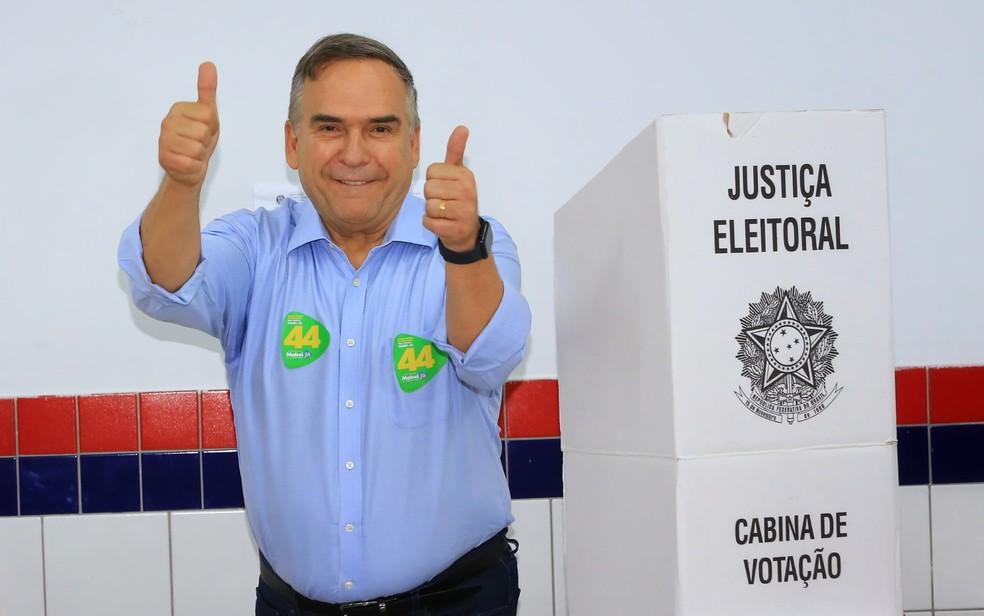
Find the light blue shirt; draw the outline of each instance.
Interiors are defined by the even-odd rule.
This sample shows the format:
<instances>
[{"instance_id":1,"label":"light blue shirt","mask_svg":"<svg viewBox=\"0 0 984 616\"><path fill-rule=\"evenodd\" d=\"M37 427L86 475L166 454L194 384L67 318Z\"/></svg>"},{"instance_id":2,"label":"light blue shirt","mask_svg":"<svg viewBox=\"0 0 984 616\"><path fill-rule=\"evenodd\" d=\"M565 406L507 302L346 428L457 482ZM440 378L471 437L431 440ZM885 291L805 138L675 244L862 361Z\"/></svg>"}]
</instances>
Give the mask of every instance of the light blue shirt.
<instances>
[{"instance_id":1,"label":"light blue shirt","mask_svg":"<svg viewBox=\"0 0 984 616\"><path fill-rule=\"evenodd\" d=\"M312 203L287 199L275 210L238 211L215 220L202 231L202 259L192 277L174 294L151 282L143 264L138 218L122 235L118 262L130 278L135 305L152 317L203 330L221 340L234 411L246 512L256 542L275 570L297 591L313 599L336 603L361 600L406 591L426 581L513 521L509 491L500 463L501 444L497 424L502 385L524 353L532 315L520 291L520 268L515 245L500 223L491 220L494 258L505 287L503 299L487 326L464 355L448 343L445 316L445 264L437 249L437 237L422 226L423 201L409 195L380 246L374 247L358 271L330 239ZM398 383L395 338L421 337L448 354L447 363L420 388L406 393ZM302 316L308 318L291 338L288 334ZM319 357L313 349L327 338L327 347ZM311 335L312 322L324 327Z\"/></svg>"}]
</instances>

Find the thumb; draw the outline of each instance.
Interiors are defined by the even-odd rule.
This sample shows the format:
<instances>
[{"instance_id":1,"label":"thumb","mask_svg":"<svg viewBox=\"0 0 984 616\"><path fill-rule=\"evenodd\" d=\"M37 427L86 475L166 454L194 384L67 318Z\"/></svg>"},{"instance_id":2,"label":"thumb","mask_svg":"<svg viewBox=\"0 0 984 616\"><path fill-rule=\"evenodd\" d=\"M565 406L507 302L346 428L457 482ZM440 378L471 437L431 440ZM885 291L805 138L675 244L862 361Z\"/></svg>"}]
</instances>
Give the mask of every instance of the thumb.
<instances>
[{"instance_id":1,"label":"thumb","mask_svg":"<svg viewBox=\"0 0 984 616\"><path fill-rule=\"evenodd\" d=\"M454 130L449 138L446 155L445 163L462 166L464 161L464 154L467 140L469 135L469 131L467 127L459 125Z\"/></svg>"},{"instance_id":2,"label":"thumb","mask_svg":"<svg viewBox=\"0 0 984 616\"><path fill-rule=\"evenodd\" d=\"M217 84L217 70L215 66L212 62L204 62L199 66L197 89L198 87L198 102L204 104L215 105Z\"/></svg>"}]
</instances>

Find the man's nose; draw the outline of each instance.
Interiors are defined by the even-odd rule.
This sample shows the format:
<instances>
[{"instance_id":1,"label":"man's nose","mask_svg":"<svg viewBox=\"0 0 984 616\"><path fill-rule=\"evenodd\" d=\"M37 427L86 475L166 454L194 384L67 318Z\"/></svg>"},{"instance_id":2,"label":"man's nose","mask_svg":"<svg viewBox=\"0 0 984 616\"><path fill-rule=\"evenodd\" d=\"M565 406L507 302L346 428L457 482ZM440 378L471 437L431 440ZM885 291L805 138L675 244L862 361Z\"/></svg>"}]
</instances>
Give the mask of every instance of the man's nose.
<instances>
[{"instance_id":1,"label":"man's nose","mask_svg":"<svg viewBox=\"0 0 984 616\"><path fill-rule=\"evenodd\" d=\"M361 166L367 164L369 161L368 145L363 138L358 132L354 131L346 135L342 150L339 157L340 162L348 166Z\"/></svg>"}]
</instances>

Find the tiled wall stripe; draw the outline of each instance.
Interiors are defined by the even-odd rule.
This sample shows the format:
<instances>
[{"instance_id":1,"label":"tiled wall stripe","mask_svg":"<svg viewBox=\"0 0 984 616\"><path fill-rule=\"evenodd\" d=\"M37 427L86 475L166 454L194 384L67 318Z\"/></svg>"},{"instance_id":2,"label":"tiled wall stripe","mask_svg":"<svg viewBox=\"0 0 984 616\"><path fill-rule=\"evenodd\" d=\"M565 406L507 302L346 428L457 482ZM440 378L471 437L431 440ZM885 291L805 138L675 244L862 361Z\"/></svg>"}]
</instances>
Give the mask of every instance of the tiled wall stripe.
<instances>
[{"instance_id":1,"label":"tiled wall stripe","mask_svg":"<svg viewBox=\"0 0 984 616\"><path fill-rule=\"evenodd\" d=\"M984 483L984 424L930 426L931 484Z\"/></svg>"},{"instance_id":2,"label":"tiled wall stripe","mask_svg":"<svg viewBox=\"0 0 984 616\"><path fill-rule=\"evenodd\" d=\"M927 405L927 368L900 368L895 371L896 391L896 409L898 425L925 424L929 421Z\"/></svg>"},{"instance_id":3,"label":"tiled wall stripe","mask_svg":"<svg viewBox=\"0 0 984 616\"><path fill-rule=\"evenodd\" d=\"M0 399L0 516L228 508L243 506L233 414L227 390L128 393ZM900 486L984 482L984 395L984 367L935 368L909 367L896 369L896 397ZM503 467L514 499L563 497L557 381L553 378L507 382L499 417Z\"/></svg>"},{"instance_id":4,"label":"tiled wall stripe","mask_svg":"<svg viewBox=\"0 0 984 616\"><path fill-rule=\"evenodd\" d=\"M930 424L984 422L984 381L984 366L969 367L933 368L928 369Z\"/></svg>"},{"instance_id":5,"label":"tiled wall stripe","mask_svg":"<svg viewBox=\"0 0 984 616\"><path fill-rule=\"evenodd\" d=\"M897 445L899 484L903 486L918 485L927 485L929 481L929 445L928 426L898 426L897 431L898 447Z\"/></svg>"},{"instance_id":6,"label":"tiled wall stripe","mask_svg":"<svg viewBox=\"0 0 984 616\"><path fill-rule=\"evenodd\" d=\"M74 397L60 396L44 396L33 398L18 398L17 403L17 427L18 451L20 455L77 453L78 447L76 432L76 402Z\"/></svg>"},{"instance_id":7,"label":"tiled wall stripe","mask_svg":"<svg viewBox=\"0 0 984 616\"><path fill-rule=\"evenodd\" d=\"M137 412L137 396L133 394L109 394L101 395L78 396L78 411L80 442L80 451L84 453L138 451Z\"/></svg>"},{"instance_id":8,"label":"tiled wall stripe","mask_svg":"<svg viewBox=\"0 0 984 616\"><path fill-rule=\"evenodd\" d=\"M12 456L16 454L15 430L14 417L14 401L11 399L0 399L0 456Z\"/></svg>"},{"instance_id":9,"label":"tiled wall stripe","mask_svg":"<svg viewBox=\"0 0 984 616\"><path fill-rule=\"evenodd\" d=\"M558 383L556 379L548 380L532 380L507 382L505 390L505 401L507 413L506 430L507 438L536 437L560 437Z\"/></svg>"},{"instance_id":10,"label":"tiled wall stripe","mask_svg":"<svg viewBox=\"0 0 984 616\"><path fill-rule=\"evenodd\" d=\"M217 390L215 391L204 391L201 395L201 407L202 441L203 447L208 449L229 448L236 448L236 438L233 420L233 414L228 390Z\"/></svg>"},{"instance_id":11,"label":"tiled wall stripe","mask_svg":"<svg viewBox=\"0 0 984 616\"><path fill-rule=\"evenodd\" d=\"M984 395L984 367L947 367L929 368L920 367L896 369L896 395L899 472L899 485L965 484L984 482Z\"/></svg>"},{"instance_id":12,"label":"tiled wall stripe","mask_svg":"<svg viewBox=\"0 0 984 616\"><path fill-rule=\"evenodd\" d=\"M139 394L140 406L141 450L185 450L198 448L200 443L199 392L192 391L180 392L145 392Z\"/></svg>"}]
</instances>

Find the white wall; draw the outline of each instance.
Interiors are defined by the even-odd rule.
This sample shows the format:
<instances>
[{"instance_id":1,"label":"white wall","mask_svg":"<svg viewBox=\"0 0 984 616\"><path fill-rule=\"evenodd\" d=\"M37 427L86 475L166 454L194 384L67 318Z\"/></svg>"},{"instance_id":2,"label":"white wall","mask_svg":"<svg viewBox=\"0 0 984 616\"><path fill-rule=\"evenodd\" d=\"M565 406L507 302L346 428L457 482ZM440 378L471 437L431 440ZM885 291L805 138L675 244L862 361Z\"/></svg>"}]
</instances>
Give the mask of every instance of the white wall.
<instances>
[{"instance_id":1,"label":"white wall","mask_svg":"<svg viewBox=\"0 0 984 616\"><path fill-rule=\"evenodd\" d=\"M0 518L0 575L0 613L21 616L117 616L137 614L153 616L242 616L253 613L259 566L258 555L242 510L227 510ZM517 556L521 589L519 616L567 616L562 559L563 500L559 499L532 499L513 501L514 522L508 535L521 543Z\"/></svg>"},{"instance_id":2,"label":"white wall","mask_svg":"<svg viewBox=\"0 0 984 616\"><path fill-rule=\"evenodd\" d=\"M984 38L979 35L984 5L977 2L590 2L494 2L373 3L312 1L277 3L110 0L104 3L5 3L0 28L0 196L0 396L225 387L217 346L204 336L152 322L130 308L114 259L119 233L151 197L159 178L155 149L160 121L173 101L194 98L197 63L208 58L217 63L222 134L207 189L203 218L251 205L253 183L291 181L282 153L282 128L291 73L298 58L319 35L346 30L377 36L401 53L415 74L421 96L424 162L442 159L447 135L457 122L472 127L467 161L478 176L481 208L504 221L518 242L525 269L524 290L535 311L530 353L516 379L556 374L552 293L552 213L658 113L758 110L879 107L887 109L895 301L896 361L897 365L984 364L984 329L975 325L984 290L976 243L984 218L976 192L984 131L979 108L984 98Z\"/></svg>"}]
</instances>

